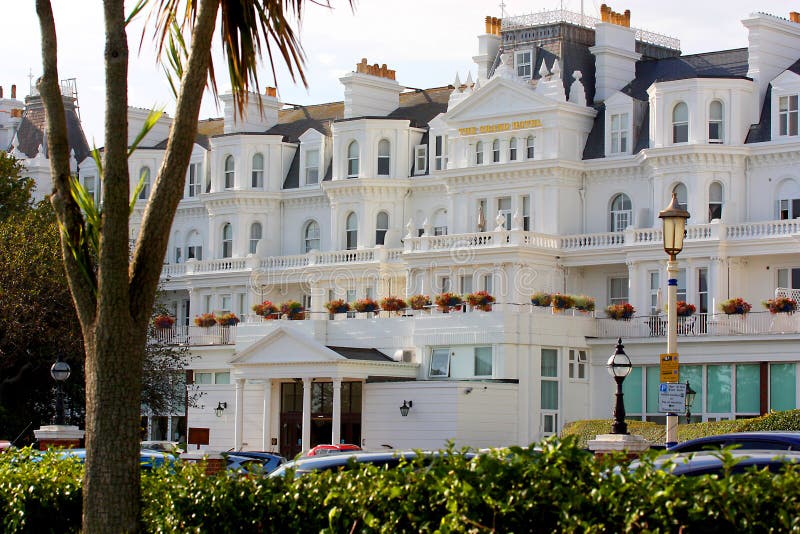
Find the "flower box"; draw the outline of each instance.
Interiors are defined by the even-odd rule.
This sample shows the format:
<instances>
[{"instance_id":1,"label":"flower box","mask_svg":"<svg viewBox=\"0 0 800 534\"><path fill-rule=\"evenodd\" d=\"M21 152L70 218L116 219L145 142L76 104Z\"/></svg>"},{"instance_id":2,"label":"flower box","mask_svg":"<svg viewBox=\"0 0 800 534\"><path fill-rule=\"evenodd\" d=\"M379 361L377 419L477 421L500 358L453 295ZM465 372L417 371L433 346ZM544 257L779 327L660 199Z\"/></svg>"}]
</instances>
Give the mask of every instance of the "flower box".
<instances>
[{"instance_id":1,"label":"flower box","mask_svg":"<svg viewBox=\"0 0 800 534\"><path fill-rule=\"evenodd\" d=\"M595 309L595 299L592 297L583 295L579 296L573 296L573 307L578 310L584 312L593 312Z\"/></svg>"},{"instance_id":2,"label":"flower box","mask_svg":"<svg viewBox=\"0 0 800 534\"><path fill-rule=\"evenodd\" d=\"M728 315L746 315L752 309L752 305L745 301L739 297L726 300L720 303L720 308L722 312Z\"/></svg>"},{"instance_id":3,"label":"flower box","mask_svg":"<svg viewBox=\"0 0 800 534\"><path fill-rule=\"evenodd\" d=\"M397 312L403 310L408 307L408 305L405 300L394 296L390 296L385 298L380 301L380 305L382 310L390 312Z\"/></svg>"},{"instance_id":4,"label":"flower box","mask_svg":"<svg viewBox=\"0 0 800 534\"><path fill-rule=\"evenodd\" d=\"M428 295L417 294L412 296L408 298L408 303L413 310L422 310L427 308L431 305L431 301Z\"/></svg>"},{"instance_id":5,"label":"flower box","mask_svg":"<svg viewBox=\"0 0 800 534\"><path fill-rule=\"evenodd\" d=\"M544 307L551 307L552 296L550 293L542 292L535 292L531 297L531 303L533 306Z\"/></svg>"},{"instance_id":6,"label":"flower box","mask_svg":"<svg viewBox=\"0 0 800 534\"><path fill-rule=\"evenodd\" d=\"M467 295L467 300L470 306L481 311L492 311L492 305L495 301L495 298L486 291L478 291Z\"/></svg>"},{"instance_id":7,"label":"flower box","mask_svg":"<svg viewBox=\"0 0 800 534\"><path fill-rule=\"evenodd\" d=\"M371 313L375 312L379 310L379 305L374 299L367 298L357 300L353 305L353 307L357 312L364 313Z\"/></svg>"},{"instance_id":8,"label":"flower box","mask_svg":"<svg viewBox=\"0 0 800 534\"><path fill-rule=\"evenodd\" d=\"M785 297L776 297L778 298L766 300L762 302L762 305L768 309L772 314L781 313L792 313L796 311L797 307L797 303L795 300Z\"/></svg>"},{"instance_id":9,"label":"flower box","mask_svg":"<svg viewBox=\"0 0 800 534\"><path fill-rule=\"evenodd\" d=\"M332 314L345 313L350 311L350 304L346 302L342 299L336 299L338 300L333 300L326 303L326 309Z\"/></svg>"},{"instance_id":10,"label":"flower box","mask_svg":"<svg viewBox=\"0 0 800 534\"><path fill-rule=\"evenodd\" d=\"M556 310L564 310L568 309L572 307L574 302L573 298L569 295L559 294L561 293L556 293L551 296L551 306Z\"/></svg>"},{"instance_id":11,"label":"flower box","mask_svg":"<svg viewBox=\"0 0 800 534\"><path fill-rule=\"evenodd\" d=\"M175 322L175 318L171 316L163 314L161 314L154 317L153 324L156 328L161 329L168 329L172 328Z\"/></svg>"},{"instance_id":12,"label":"flower box","mask_svg":"<svg viewBox=\"0 0 800 534\"><path fill-rule=\"evenodd\" d=\"M443 313L448 313L451 309L456 311L460 310L463 303L462 296L449 292L438 294L435 298L435 302L439 310Z\"/></svg>"},{"instance_id":13,"label":"flower box","mask_svg":"<svg viewBox=\"0 0 800 534\"><path fill-rule=\"evenodd\" d=\"M676 310L677 316L682 317L690 317L697 311L695 306L684 301L678 301L676 304Z\"/></svg>"},{"instance_id":14,"label":"flower box","mask_svg":"<svg viewBox=\"0 0 800 534\"><path fill-rule=\"evenodd\" d=\"M290 300L285 302L281 304L280 310L281 314L286 316L287 319L292 320L301 320L305 319L305 310L301 303L294 301Z\"/></svg>"},{"instance_id":15,"label":"flower box","mask_svg":"<svg viewBox=\"0 0 800 534\"><path fill-rule=\"evenodd\" d=\"M622 304L615 304L607 306L605 310L607 316L612 319L619 320L629 320L635 314L635 309L632 305L628 303Z\"/></svg>"},{"instance_id":16,"label":"flower box","mask_svg":"<svg viewBox=\"0 0 800 534\"><path fill-rule=\"evenodd\" d=\"M260 304L257 304L252 307L254 313L260 316L266 320L273 320L279 318L279 310L270 300L266 300Z\"/></svg>"},{"instance_id":17,"label":"flower box","mask_svg":"<svg viewBox=\"0 0 800 534\"><path fill-rule=\"evenodd\" d=\"M194 322L196 326L206 328L214 326L217 322L217 321L214 315L210 313L205 313L194 317Z\"/></svg>"},{"instance_id":18,"label":"flower box","mask_svg":"<svg viewBox=\"0 0 800 534\"><path fill-rule=\"evenodd\" d=\"M233 313L226 313L216 317L217 323L221 326L236 326L240 321L237 315Z\"/></svg>"}]
</instances>

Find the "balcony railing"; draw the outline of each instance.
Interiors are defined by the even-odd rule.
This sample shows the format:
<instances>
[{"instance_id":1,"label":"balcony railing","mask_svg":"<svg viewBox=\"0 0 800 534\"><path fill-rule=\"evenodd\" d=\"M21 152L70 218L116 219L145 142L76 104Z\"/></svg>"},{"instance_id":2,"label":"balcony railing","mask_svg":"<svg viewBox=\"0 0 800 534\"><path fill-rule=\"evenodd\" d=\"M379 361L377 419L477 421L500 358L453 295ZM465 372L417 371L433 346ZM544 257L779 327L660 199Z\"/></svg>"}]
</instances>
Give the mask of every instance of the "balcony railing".
<instances>
[{"instance_id":1,"label":"balcony railing","mask_svg":"<svg viewBox=\"0 0 800 534\"><path fill-rule=\"evenodd\" d=\"M752 312L744 315L710 314L696 314L690 317L678 317L677 334L682 337L757 335L764 334L800 334L800 313L786 313ZM633 338L666 337L668 330L666 316L640 316L624 320L616 320L608 318L597 319L597 338Z\"/></svg>"},{"instance_id":2,"label":"balcony railing","mask_svg":"<svg viewBox=\"0 0 800 534\"><path fill-rule=\"evenodd\" d=\"M155 337L158 342L170 344L198 346L207 345L228 345L236 343L237 326L224 326L216 325L209 327L174 325L173 327L165 329L156 329L155 333Z\"/></svg>"}]
</instances>

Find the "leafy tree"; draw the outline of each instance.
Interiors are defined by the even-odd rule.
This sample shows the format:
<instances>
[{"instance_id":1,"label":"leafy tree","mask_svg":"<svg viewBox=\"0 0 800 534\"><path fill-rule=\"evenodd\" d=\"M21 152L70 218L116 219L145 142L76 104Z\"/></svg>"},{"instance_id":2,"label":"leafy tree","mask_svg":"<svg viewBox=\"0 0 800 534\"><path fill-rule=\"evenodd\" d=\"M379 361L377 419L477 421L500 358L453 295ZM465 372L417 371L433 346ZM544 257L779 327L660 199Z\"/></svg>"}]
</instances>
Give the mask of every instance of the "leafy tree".
<instances>
[{"instance_id":1,"label":"leafy tree","mask_svg":"<svg viewBox=\"0 0 800 534\"><path fill-rule=\"evenodd\" d=\"M31 193L35 184L34 180L28 177L24 177L22 173L23 167L21 163L13 156L0 150L0 220L4 220L10 216L23 211L31 206Z\"/></svg>"},{"instance_id":2,"label":"leafy tree","mask_svg":"<svg viewBox=\"0 0 800 534\"><path fill-rule=\"evenodd\" d=\"M98 221L87 221L71 193L68 144L57 64L57 34L50 0L35 0L40 23L43 67L39 88L47 116L48 149L55 192L52 200L62 231L62 254L86 349L86 442L88 451L83 489L84 500L83 527L86 533L137 530L140 503L138 433L142 369L149 322L169 235L164 229L170 227L183 190L203 92L208 80L215 91L215 75L210 51L219 12L221 42L237 108L242 112L251 87L258 91L256 65L263 51L271 61L274 46L288 65L293 78L296 71L304 82L302 52L287 14L299 22L304 0L140 0L126 16L123 0L104 0L106 114L102 174L104 205ZM128 248L130 183L127 162L127 101L128 51L126 28L129 20L149 5L160 51L166 54L177 98L176 110L163 162L155 179L131 259ZM90 235L98 236L96 256L91 252Z\"/></svg>"}]
</instances>

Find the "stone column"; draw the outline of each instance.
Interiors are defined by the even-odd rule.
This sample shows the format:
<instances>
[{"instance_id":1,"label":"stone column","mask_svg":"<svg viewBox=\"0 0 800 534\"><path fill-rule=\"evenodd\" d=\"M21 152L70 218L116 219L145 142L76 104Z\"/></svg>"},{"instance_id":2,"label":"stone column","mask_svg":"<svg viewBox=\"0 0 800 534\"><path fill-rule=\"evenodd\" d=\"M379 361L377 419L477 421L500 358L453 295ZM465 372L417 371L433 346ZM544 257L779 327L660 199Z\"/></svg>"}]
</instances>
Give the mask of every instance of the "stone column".
<instances>
[{"instance_id":1,"label":"stone column","mask_svg":"<svg viewBox=\"0 0 800 534\"><path fill-rule=\"evenodd\" d=\"M311 319L327 319L327 313L325 307L325 303L327 295L326 289L318 285L313 285L310 290L311 302Z\"/></svg>"},{"instance_id":2,"label":"stone column","mask_svg":"<svg viewBox=\"0 0 800 534\"><path fill-rule=\"evenodd\" d=\"M302 431L301 448L302 452L306 452L311 448L310 444L311 436L311 398L312 378L308 377L303 377L303 404L302 427Z\"/></svg>"},{"instance_id":3,"label":"stone column","mask_svg":"<svg viewBox=\"0 0 800 534\"><path fill-rule=\"evenodd\" d=\"M727 271L726 266L727 262L727 258L723 256L711 256L710 259L708 277L709 301L709 313L718 313L716 307L723 301L728 299L727 288Z\"/></svg>"},{"instance_id":4,"label":"stone column","mask_svg":"<svg viewBox=\"0 0 800 534\"><path fill-rule=\"evenodd\" d=\"M234 449L239 451L242 447L243 437L243 407L245 379L236 379L235 384L235 427L234 431L235 437Z\"/></svg>"},{"instance_id":5,"label":"stone column","mask_svg":"<svg viewBox=\"0 0 800 534\"><path fill-rule=\"evenodd\" d=\"M267 379L264 383L263 392L264 396L263 401L262 428L262 451L266 451L271 445L271 403L272 387L271 380Z\"/></svg>"},{"instance_id":6,"label":"stone column","mask_svg":"<svg viewBox=\"0 0 800 534\"><path fill-rule=\"evenodd\" d=\"M333 402L331 443L336 444L340 443L341 439L341 396L342 378L333 378Z\"/></svg>"}]
</instances>

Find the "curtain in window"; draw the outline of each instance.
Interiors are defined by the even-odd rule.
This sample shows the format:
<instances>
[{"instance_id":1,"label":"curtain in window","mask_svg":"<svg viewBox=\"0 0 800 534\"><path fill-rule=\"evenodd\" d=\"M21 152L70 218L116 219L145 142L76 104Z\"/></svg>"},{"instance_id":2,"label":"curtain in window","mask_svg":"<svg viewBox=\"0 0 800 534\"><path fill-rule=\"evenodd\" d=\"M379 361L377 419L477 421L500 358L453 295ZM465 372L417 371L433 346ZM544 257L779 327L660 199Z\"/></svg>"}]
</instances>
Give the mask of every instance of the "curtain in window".
<instances>
[{"instance_id":1,"label":"curtain in window","mask_svg":"<svg viewBox=\"0 0 800 534\"><path fill-rule=\"evenodd\" d=\"M707 412L712 413L731 413L732 371L731 365L707 365L707 389L708 393Z\"/></svg>"},{"instance_id":2,"label":"curtain in window","mask_svg":"<svg viewBox=\"0 0 800 534\"><path fill-rule=\"evenodd\" d=\"M735 411L738 413L760 413L760 370L758 364L741 364L736 366L736 402Z\"/></svg>"},{"instance_id":3,"label":"curtain in window","mask_svg":"<svg viewBox=\"0 0 800 534\"><path fill-rule=\"evenodd\" d=\"M796 408L796 363L770 364L770 409L775 410L791 410Z\"/></svg>"}]
</instances>

